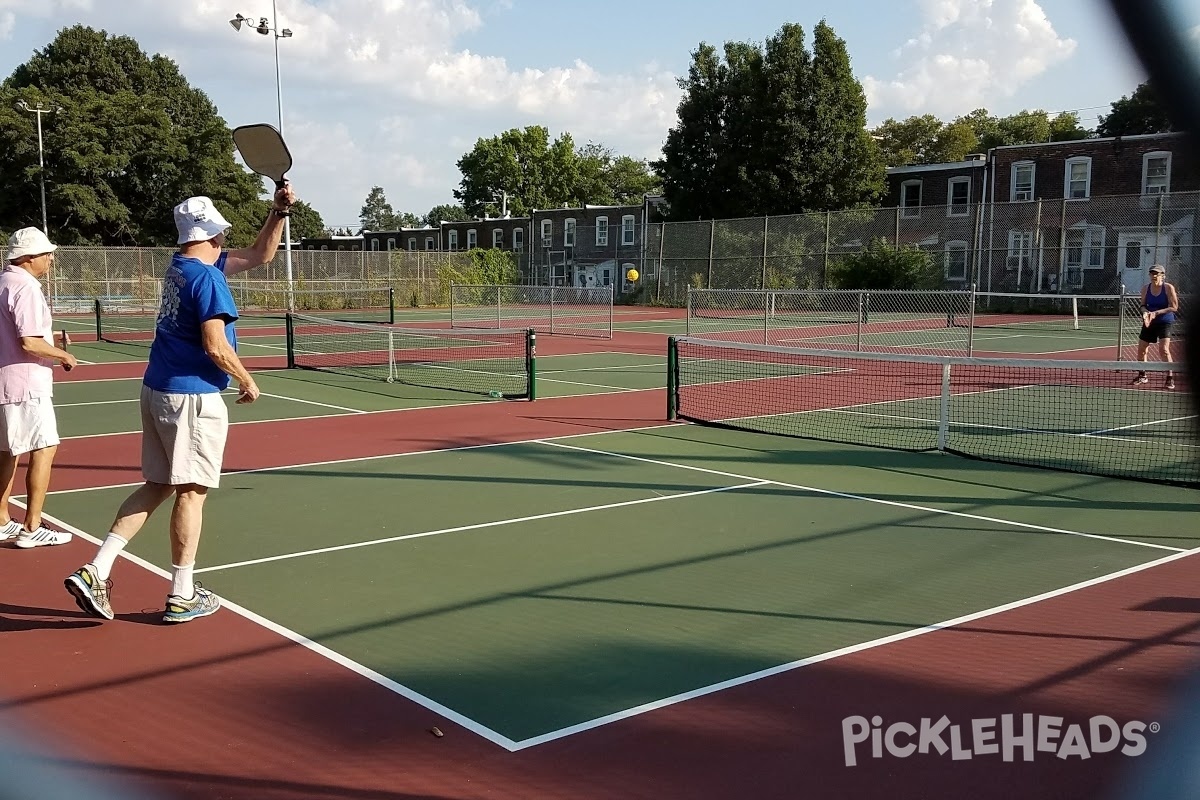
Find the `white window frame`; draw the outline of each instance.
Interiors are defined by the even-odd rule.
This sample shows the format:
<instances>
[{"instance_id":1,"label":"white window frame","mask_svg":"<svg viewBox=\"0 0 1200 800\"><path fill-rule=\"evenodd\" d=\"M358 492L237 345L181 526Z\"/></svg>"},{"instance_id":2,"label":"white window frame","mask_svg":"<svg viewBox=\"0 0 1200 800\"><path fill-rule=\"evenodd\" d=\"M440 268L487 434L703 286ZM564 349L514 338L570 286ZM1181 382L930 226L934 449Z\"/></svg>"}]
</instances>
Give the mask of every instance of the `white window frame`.
<instances>
[{"instance_id":1,"label":"white window frame","mask_svg":"<svg viewBox=\"0 0 1200 800\"><path fill-rule=\"evenodd\" d=\"M608 243L608 216L598 216L596 220L595 243L597 247L606 247Z\"/></svg>"},{"instance_id":2,"label":"white window frame","mask_svg":"<svg viewBox=\"0 0 1200 800\"><path fill-rule=\"evenodd\" d=\"M389 251L396 249L396 241L395 237L389 237L387 240L387 244L386 249Z\"/></svg>"},{"instance_id":3,"label":"white window frame","mask_svg":"<svg viewBox=\"0 0 1200 800\"><path fill-rule=\"evenodd\" d=\"M492 247L496 249L503 249L503 228L492 228Z\"/></svg>"},{"instance_id":4,"label":"white window frame","mask_svg":"<svg viewBox=\"0 0 1200 800\"><path fill-rule=\"evenodd\" d=\"M636 219L634 215L626 215L622 216L621 243L624 246L631 246L635 244L636 232L636 226L635 228Z\"/></svg>"},{"instance_id":5,"label":"white window frame","mask_svg":"<svg viewBox=\"0 0 1200 800\"><path fill-rule=\"evenodd\" d=\"M454 251L458 249L458 230L450 229L447 234L448 250Z\"/></svg>"},{"instance_id":6,"label":"white window frame","mask_svg":"<svg viewBox=\"0 0 1200 800\"><path fill-rule=\"evenodd\" d=\"M1063 197L1069 200L1082 200L1090 198L1092 167L1092 159L1088 156L1079 156L1067 159L1065 163ZM1075 195L1071 186L1079 180L1072 177L1073 167L1081 165L1085 167L1085 173L1082 179L1083 184L1081 194Z\"/></svg>"},{"instance_id":7,"label":"white window frame","mask_svg":"<svg viewBox=\"0 0 1200 800\"><path fill-rule=\"evenodd\" d=\"M436 250L435 241L434 237L428 235L425 240L425 251L432 251Z\"/></svg>"},{"instance_id":8,"label":"white window frame","mask_svg":"<svg viewBox=\"0 0 1200 800\"><path fill-rule=\"evenodd\" d=\"M947 217L954 217L966 216L970 214L971 198L971 177L956 177L949 179L947 186ZM955 186L965 186L965 200L960 203L954 203Z\"/></svg>"},{"instance_id":9,"label":"white window frame","mask_svg":"<svg viewBox=\"0 0 1200 800\"><path fill-rule=\"evenodd\" d=\"M544 219L541 223L541 238L543 247L548 248L552 246L553 222L551 219Z\"/></svg>"},{"instance_id":10,"label":"white window frame","mask_svg":"<svg viewBox=\"0 0 1200 800\"><path fill-rule=\"evenodd\" d=\"M575 246L576 232L576 220L573 218L567 218L564 220L563 243L564 248L572 248Z\"/></svg>"},{"instance_id":11,"label":"white window frame","mask_svg":"<svg viewBox=\"0 0 1200 800\"><path fill-rule=\"evenodd\" d=\"M466 236L466 247L468 250L475 249L478 245L477 233L476 229L468 229Z\"/></svg>"},{"instance_id":12,"label":"white window frame","mask_svg":"<svg viewBox=\"0 0 1200 800\"><path fill-rule=\"evenodd\" d=\"M416 248L417 240L415 237L410 237L408 240L408 251L416 251L417 247Z\"/></svg>"},{"instance_id":13,"label":"white window frame","mask_svg":"<svg viewBox=\"0 0 1200 800\"><path fill-rule=\"evenodd\" d=\"M512 235L512 250L516 252L523 252L523 240L524 228L514 228Z\"/></svg>"},{"instance_id":14,"label":"white window frame","mask_svg":"<svg viewBox=\"0 0 1200 800\"><path fill-rule=\"evenodd\" d=\"M1168 151L1153 151L1143 154L1142 181L1141 194L1151 196L1162 194L1169 194L1172 162L1172 153ZM1165 160L1165 179L1161 185L1151 186L1150 181L1149 167L1152 160Z\"/></svg>"},{"instance_id":15,"label":"white window frame","mask_svg":"<svg viewBox=\"0 0 1200 800\"><path fill-rule=\"evenodd\" d=\"M379 240L376 238L372 238L371 243L371 251L375 251L379 250Z\"/></svg>"},{"instance_id":16,"label":"white window frame","mask_svg":"<svg viewBox=\"0 0 1200 800\"><path fill-rule=\"evenodd\" d=\"M328 251L328 245L321 245L320 249L323 251Z\"/></svg>"},{"instance_id":17,"label":"white window frame","mask_svg":"<svg viewBox=\"0 0 1200 800\"><path fill-rule=\"evenodd\" d=\"M1034 197L1036 181L1036 164L1032 161L1019 161L1012 164L1010 175L1010 202L1017 202L1033 201ZM1021 172L1028 170L1028 183L1019 180Z\"/></svg>"},{"instance_id":18,"label":"white window frame","mask_svg":"<svg viewBox=\"0 0 1200 800\"><path fill-rule=\"evenodd\" d=\"M1086 270L1104 270L1104 253L1106 230L1104 226L1096 225L1089 225L1084 221L1067 229L1064 241L1062 264L1064 275L1070 269L1075 268ZM1073 257L1073 251L1077 251L1079 256Z\"/></svg>"},{"instance_id":19,"label":"white window frame","mask_svg":"<svg viewBox=\"0 0 1200 800\"><path fill-rule=\"evenodd\" d=\"M923 193L922 181L917 179L903 181L900 186L900 194L901 218L915 218L920 217L920 210ZM916 200L915 204L909 202L908 198L909 194L909 188L916 187Z\"/></svg>"},{"instance_id":20,"label":"white window frame","mask_svg":"<svg viewBox=\"0 0 1200 800\"><path fill-rule=\"evenodd\" d=\"M962 240L952 240L946 242L944 248L944 275L947 280L966 282L969 270L968 243ZM951 253L962 253L962 276L952 275L950 273L951 259Z\"/></svg>"},{"instance_id":21,"label":"white window frame","mask_svg":"<svg viewBox=\"0 0 1200 800\"><path fill-rule=\"evenodd\" d=\"M1033 230L1008 230L1008 247L1006 265L1006 269L1010 271L1015 270L1020 275L1025 274L1025 271L1031 268L1033 255Z\"/></svg>"}]
</instances>

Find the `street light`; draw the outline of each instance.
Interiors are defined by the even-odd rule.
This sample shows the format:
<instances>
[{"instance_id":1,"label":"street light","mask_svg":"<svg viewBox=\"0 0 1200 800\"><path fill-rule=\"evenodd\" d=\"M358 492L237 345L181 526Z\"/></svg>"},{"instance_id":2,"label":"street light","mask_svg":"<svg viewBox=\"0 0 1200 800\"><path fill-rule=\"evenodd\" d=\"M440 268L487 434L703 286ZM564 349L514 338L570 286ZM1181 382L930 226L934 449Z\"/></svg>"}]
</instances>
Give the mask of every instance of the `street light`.
<instances>
[{"instance_id":1,"label":"street light","mask_svg":"<svg viewBox=\"0 0 1200 800\"><path fill-rule=\"evenodd\" d=\"M46 203L45 182L44 151L42 129L42 115L61 111L61 107L53 106L44 108L39 100L32 107L24 99L19 99L14 106L17 110L35 114L37 121L40 191L42 222L42 230L48 237L47 207ZM53 307L55 293L53 280L49 280L47 284L50 305Z\"/></svg>"},{"instance_id":2,"label":"street light","mask_svg":"<svg viewBox=\"0 0 1200 800\"><path fill-rule=\"evenodd\" d=\"M35 114L37 118L38 150L39 158L39 170L43 232L48 235L48 232L44 171L44 156L42 126L42 114L56 113L61 110L58 106L43 108L41 101L37 102L32 106L22 99L16 102L15 106L17 110Z\"/></svg>"},{"instance_id":3,"label":"street light","mask_svg":"<svg viewBox=\"0 0 1200 800\"><path fill-rule=\"evenodd\" d=\"M275 64L277 97L278 127L281 137L283 133L282 91L278 39L292 37L293 32L289 29L278 30L276 2L272 0L272 18L260 17L256 26L250 18L238 14L228 22L238 33L246 25L262 35L274 34ZM287 304L289 312L294 311L293 275L291 253L290 217L284 217L285 227L284 235L285 243L285 271L287 286Z\"/></svg>"}]
</instances>

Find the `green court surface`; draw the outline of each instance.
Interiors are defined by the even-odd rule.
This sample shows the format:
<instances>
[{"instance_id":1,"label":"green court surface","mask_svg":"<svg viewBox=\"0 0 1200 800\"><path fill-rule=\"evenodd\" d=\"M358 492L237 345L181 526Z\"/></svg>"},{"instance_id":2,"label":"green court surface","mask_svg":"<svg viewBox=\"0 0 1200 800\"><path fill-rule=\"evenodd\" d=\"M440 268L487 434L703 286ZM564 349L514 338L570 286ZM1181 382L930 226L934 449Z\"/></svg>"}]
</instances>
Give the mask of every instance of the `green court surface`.
<instances>
[{"instance_id":1,"label":"green court surface","mask_svg":"<svg viewBox=\"0 0 1200 800\"><path fill-rule=\"evenodd\" d=\"M317 371L280 369L254 371L254 377L264 395L255 404L235 405L236 393L232 388L225 393L231 423L357 413L480 402L527 402L522 400L494 401L478 395ZM538 357L538 397L572 396L665 388L665 357L620 353L597 353L592 354ZM140 431L138 401L141 377L115 380L59 381L55 386L55 404L60 434L68 437ZM72 352L104 350L109 347L137 351L137 345L80 344Z\"/></svg>"},{"instance_id":2,"label":"green court surface","mask_svg":"<svg viewBox=\"0 0 1200 800\"><path fill-rule=\"evenodd\" d=\"M548 739L754 674L1091 580L1200 546L1200 532L1188 523L1195 491L981 463L944 455L881 451L683 425L642 430L229 474L208 500L198 577L219 594L445 707L478 732L516 744ZM53 493L47 512L92 534L101 534L129 488ZM129 549L160 567L169 567L165 514L160 514Z\"/></svg>"}]
</instances>

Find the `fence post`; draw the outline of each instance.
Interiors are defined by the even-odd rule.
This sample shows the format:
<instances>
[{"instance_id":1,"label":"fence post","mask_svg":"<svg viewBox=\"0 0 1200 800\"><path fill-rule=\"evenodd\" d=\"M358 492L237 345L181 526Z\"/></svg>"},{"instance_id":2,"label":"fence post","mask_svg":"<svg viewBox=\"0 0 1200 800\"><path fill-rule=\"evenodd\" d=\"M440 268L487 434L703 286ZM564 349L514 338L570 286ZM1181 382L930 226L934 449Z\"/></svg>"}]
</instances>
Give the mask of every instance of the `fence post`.
<instances>
[{"instance_id":1,"label":"fence post","mask_svg":"<svg viewBox=\"0 0 1200 800\"><path fill-rule=\"evenodd\" d=\"M1066 282L1066 251L1065 244L1067 199L1061 199L1060 226L1059 271L1058 292L1062 292ZM1080 267L1082 280L1084 266L1087 260L1086 247L1081 250L1082 261ZM1039 280L1038 293L1042 290L1039 273ZM1085 245L1088 243L1085 235Z\"/></svg>"},{"instance_id":2,"label":"fence post","mask_svg":"<svg viewBox=\"0 0 1200 800\"><path fill-rule=\"evenodd\" d=\"M1122 283L1119 290L1118 309L1118 331L1116 347L1116 360L1119 361L1123 360L1124 329L1125 316L1124 312L1125 304L1126 286Z\"/></svg>"},{"instance_id":3,"label":"fence post","mask_svg":"<svg viewBox=\"0 0 1200 800\"><path fill-rule=\"evenodd\" d=\"M710 244L708 258L707 278L705 288L712 289L713 261L714 254L715 232L716 221L714 218L710 224Z\"/></svg>"},{"instance_id":4,"label":"fence post","mask_svg":"<svg viewBox=\"0 0 1200 800\"><path fill-rule=\"evenodd\" d=\"M764 216L762 255L762 290L767 292L768 286L767 274L768 232L769 216Z\"/></svg>"},{"instance_id":5,"label":"fence post","mask_svg":"<svg viewBox=\"0 0 1200 800\"><path fill-rule=\"evenodd\" d=\"M662 274L665 268L663 258L667 226L665 222L659 222L660 234L660 245L658 257L656 285L657 300L661 303L662 295Z\"/></svg>"},{"instance_id":6,"label":"fence post","mask_svg":"<svg viewBox=\"0 0 1200 800\"><path fill-rule=\"evenodd\" d=\"M972 283L970 287L969 302L969 313L968 342L967 353L968 357L973 356L973 338L975 327L976 288L976 284Z\"/></svg>"},{"instance_id":7,"label":"fence post","mask_svg":"<svg viewBox=\"0 0 1200 800\"><path fill-rule=\"evenodd\" d=\"M902 207L897 206L895 210L895 226L893 248L895 249L899 249L901 232L901 215Z\"/></svg>"},{"instance_id":8,"label":"fence post","mask_svg":"<svg viewBox=\"0 0 1200 800\"><path fill-rule=\"evenodd\" d=\"M830 251L831 225L831 211L825 211L825 232L822 273L821 288L828 288L828 272Z\"/></svg>"},{"instance_id":9,"label":"fence post","mask_svg":"<svg viewBox=\"0 0 1200 800\"><path fill-rule=\"evenodd\" d=\"M502 329L503 327L501 303L501 285L496 285L496 299L497 321L497 329Z\"/></svg>"}]
</instances>

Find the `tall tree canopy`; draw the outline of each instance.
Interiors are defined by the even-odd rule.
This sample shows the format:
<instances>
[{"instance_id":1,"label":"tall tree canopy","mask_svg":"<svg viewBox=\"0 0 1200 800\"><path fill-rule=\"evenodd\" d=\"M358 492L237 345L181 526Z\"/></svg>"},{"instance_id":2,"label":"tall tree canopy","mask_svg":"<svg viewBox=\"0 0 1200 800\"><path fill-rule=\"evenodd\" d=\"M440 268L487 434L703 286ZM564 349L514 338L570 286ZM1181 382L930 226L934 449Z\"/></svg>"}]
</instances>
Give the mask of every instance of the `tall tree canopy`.
<instances>
[{"instance_id":1,"label":"tall tree canopy","mask_svg":"<svg viewBox=\"0 0 1200 800\"><path fill-rule=\"evenodd\" d=\"M410 212L395 212L391 204L387 201L383 188L375 185L370 191L360 211L360 223L363 231L395 231L404 228L419 227L423 224L421 218Z\"/></svg>"},{"instance_id":2,"label":"tall tree canopy","mask_svg":"<svg viewBox=\"0 0 1200 800\"><path fill-rule=\"evenodd\" d=\"M982 152L997 146L1041 143L1089 138L1091 132L1081 127L1077 113L1065 112L1052 116L1044 110L1027 110L1005 117L992 116L986 109L977 109L946 124L933 115L914 116L901 121L889 118L870 132L878 142L884 161L890 166L954 162L963 160L969 153Z\"/></svg>"},{"instance_id":3,"label":"tall tree canopy","mask_svg":"<svg viewBox=\"0 0 1200 800\"><path fill-rule=\"evenodd\" d=\"M453 193L469 216L499 215L501 210L500 193L507 193L508 211L521 217L534 209L545 209L569 205L605 205L641 203L644 194L657 192L659 183L647 162L615 153L611 148L593 142L576 149L571 134L565 133L550 143L548 130L540 126L530 126L523 129L512 129L489 139L479 139L473 149L462 157L457 164L462 174L461 186Z\"/></svg>"},{"instance_id":4,"label":"tall tree canopy","mask_svg":"<svg viewBox=\"0 0 1200 800\"><path fill-rule=\"evenodd\" d=\"M724 218L847 208L873 202L883 190L883 168L875 144L866 130L866 100L861 86L853 75L845 42L823 21L814 30L812 52L806 46L803 28L787 23L763 45L727 41L721 58L715 47L702 43L693 54L687 77L678 82L685 93L678 108L677 124L669 131L661 159L653 164L661 176L672 219Z\"/></svg>"},{"instance_id":5,"label":"tall tree canopy","mask_svg":"<svg viewBox=\"0 0 1200 800\"><path fill-rule=\"evenodd\" d=\"M466 221L471 218L462 207L456 204L440 204L431 208L424 218L424 223L431 227L439 227L442 221Z\"/></svg>"},{"instance_id":6,"label":"tall tree canopy","mask_svg":"<svg viewBox=\"0 0 1200 800\"><path fill-rule=\"evenodd\" d=\"M578 181L578 163L571 134L565 133L550 143L548 130L541 126L529 126L523 129L511 129L488 139L479 139L472 150L460 158L457 165L462 175L460 187L453 192L469 215L478 216L499 209L498 194L507 190L510 213L517 216L526 215L531 209L556 207L573 200L573 193Z\"/></svg>"},{"instance_id":7,"label":"tall tree canopy","mask_svg":"<svg viewBox=\"0 0 1200 800\"><path fill-rule=\"evenodd\" d=\"M1168 132L1173 130L1170 118L1163 108L1153 87L1148 82L1139 85L1132 95L1126 96L1112 103L1110 114L1100 117L1097 132L1101 137L1110 137Z\"/></svg>"},{"instance_id":8,"label":"tall tree canopy","mask_svg":"<svg viewBox=\"0 0 1200 800\"><path fill-rule=\"evenodd\" d=\"M265 219L267 204L260 179L236 163L229 128L205 94L189 85L173 61L160 55L146 56L134 39L76 26L62 30L51 44L37 52L0 85L0 146L7 157L0 162L0 178L6 190L0 194L0 219L6 229L41 224L37 136L35 115L14 109L17 100L62 109L43 118L47 214L51 236L62 244L173 245L176 238L171 208L189 195L207 194L234 226L230 242L236 246L251 242Z\"/></svg>"}]
</instances>

